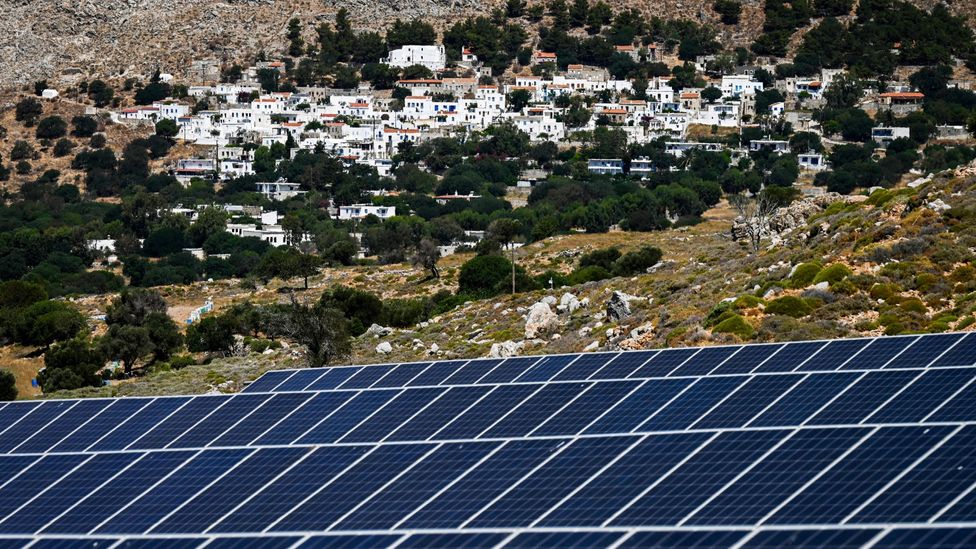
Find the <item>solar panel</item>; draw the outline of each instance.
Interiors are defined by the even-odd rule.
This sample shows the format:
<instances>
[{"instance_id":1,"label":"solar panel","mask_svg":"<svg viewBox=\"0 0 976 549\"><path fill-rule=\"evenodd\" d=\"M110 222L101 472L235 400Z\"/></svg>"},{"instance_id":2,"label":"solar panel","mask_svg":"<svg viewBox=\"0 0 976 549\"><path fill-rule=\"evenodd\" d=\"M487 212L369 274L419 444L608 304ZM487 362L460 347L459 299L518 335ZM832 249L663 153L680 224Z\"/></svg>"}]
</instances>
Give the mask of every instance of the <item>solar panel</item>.
<instances>
[{"instance_id":1,"label":"solar panel","mask_svg":"<svg viewBox=\"0 0 976 549\"><path fill-rule=\"evenodd\" d=\"M0 407L0 546L103 547L432 547L649 546L672 547L971 547L976 529L976 357L971 335L942 334L905 337L539 357L358 366L268 372L238 395L17 402Z\"/></svg>"}]
</instances>

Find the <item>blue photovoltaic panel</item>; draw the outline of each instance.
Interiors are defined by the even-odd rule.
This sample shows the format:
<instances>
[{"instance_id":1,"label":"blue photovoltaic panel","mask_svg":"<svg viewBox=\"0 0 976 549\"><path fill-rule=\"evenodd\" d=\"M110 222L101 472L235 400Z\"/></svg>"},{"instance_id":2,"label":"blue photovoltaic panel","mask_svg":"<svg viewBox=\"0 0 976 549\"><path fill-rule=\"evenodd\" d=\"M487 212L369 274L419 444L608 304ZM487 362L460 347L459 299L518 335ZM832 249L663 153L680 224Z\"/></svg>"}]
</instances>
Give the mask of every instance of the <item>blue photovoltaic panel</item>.
<instances>
[{"instance_id":1,"label":"blue photovoltaic panel","mask_svg":"<svg viewBox=\"0 0 976 549\"><path fill-rule=\"evenodd\" d=\"M48 451L55 452L72 452L83 451L101 438L108 432L139 412L143 408L151 403L154 399L142 398L134 398L130 399L117 399L112 401L110 406L68 435Z\"/></svg>"},{"instance_id":2,"label":"blue photovoltaic panel","mask_svg":"<svg viewBox=\"0 0 976 549\"><path fill-rule=\"evenodd\" d=\"M243 500L254 492L256 486L263 486L310 451L305 448L265 448L257 451L242 461L232 474L221 479L191 499L160 523L151 529L150 533L191 533L203 532L210 525L232 510Z\"/></svg>"},{"instance_id":3,"label":"blue photovoltaic panel","mask_svg":"<svg viewBox=\"0 0 976 549\"><path fill-rule=\"evenodd\" d=\"M646 421L650 416L687 390L698 380L690 379L662 379L646 381L635 391L616 403L612 404L607 410L590 425L584 429L583 434L613 433L631 432Z\"/></svg>"},{"instance_id":4,"label":"blue photovoltaic panel","mask_svg":"<svg viewBox=\"0 0 976 549\"><path fill-rule=\"evenodd\" d=\"M505 360L494 368L482 378L478 380L478 383L510 383L527 371L533 364L540 360L549 357L533 357L529 358L510 358Z\"/></svg>"},{"instance_id":5,"label":"blue photovoltaic panel","mask_svg":"<svg viewBox=\"0 0 976 549\"><path fill-rule=\"evenodd\" d=\"M738 352L742 348L738 347L714 347L703 349L696 354L693 359L679 367L669 374L669 377L706 375L716 369L724 362Z\"/></svg>"},{"instance_id":6,"label":"blue photovoltaic panel","mask_svg":"<svg viewBox=\"0 0 976 549\"><path fill-rule=\"evenodd\" d=\"M262 403L259 408L246 417L241 419L225 432L206 445L214 447L248 445L266 431L273 428L284 418L300 407L314 395L306 393L283 393L273 395Z\"/></svg>"},{"instance_id":7,"label":"blue photovoltaic panel","mask_svg":"<svg viewBox=\"0 0 976 549\"><path fill-rule=\"evenodd\" d=\"M425 361L420 363L412 363L400 365L375 383L372 388L390 388L403 387L407 386L409 382L422 373L431 365Z\"/></svg>"},{"instance_id":8,"label":"blue photovoltaic panel","mask_svg":"<svg viewBox=\"0 0 976 549\"><path fill-rule=\"evenodd\" d=\"M215 538L205 546L209 549L288 549L301 541L302 537L278 537L264 536L262 537L229 537Z\"/></svg>"},{"instance_id":9,"label":"blue photovoltaic panel","mask_svg":"<svg viewBox=\"0 0 976 549\"><path fill-rule=\"evenodd\" d=\"M689 427L712 408L734 392L748 378L736 377L701 378L700 380L637 428L641 431L662 431L684 429Z\"/></svg>"},{"instance_id":10,"label":"blue photovoltaic panel","mask_svg":"<svg viewBox=\"0 0 976 549\"><path fill-rule=\"evenodd\" d=\"M554 414L588 387L588 383L560 383L541 386L537 392L523 402L493 426L480 435L480 438L520 437L525 436Z\"/></svg>"},{"instance_id":11,"label":"blue photovoltaic panel","mask_svg":"<svg viewBox=\"0 0 976 549\"><path fill-rule=\"evenodd\" d=\"M936 422L945 421L970 421L976 419L976 381L971 382L940 407L931 414L929 419Z\"/></svg>"},{"instance_id":12,"label":"blue photovoltaic panel","mask_svg":"<svg viewBox=\"0 0 976 549\"><path fill-rule=\"evenodd\" d=\"M662 548L669 547L689 549L715 549L732 547L746 536L745 532L739 531L644 531L635 533L624 540L619 546L623 548Z\"/></svg>"},{"instance_id":13,"label":"blue photovoltaic panel","mask_svg":"<svg viewBox=\"0 0 976 549\"><path fill-rule=\"evenodd\" d=\"M373 535L339 536L340 535L317 536L312 536L305 540L299 547L303 549L375 549L390 547L398 541L402 536L398 534L393 535L375 534Z\"/></svg>"},{"instance_id":14,"label":"blue photovoltaic panel","mask_svg":"<svg viewBox=\"0 0 976 549\"><path fill-rule=\"evenodd\" d=\"M7 453L23 443L28 438L44 427L51 421L65 413L78 403L77 401L47 401L38 406L33 407L29 412L17 419L11 418L11 423L0 435L0 453ZM6 426L0 426L1 429Z\"/></svg>"},{"instance_id":15,"label":"blue photovoltaic panel","mask_svg":"<svg viewBox=\"0 0 976 549\"><path fill-rule=\"evenodd\" d=\"M482 443L449 443L439 448L400 478L394 485L378 492L360 508L333 527L338 530L363 530L390 529L414 510L488 455L501 444L496 442L484 442Z\"/></svg>"},{"instance_id":16,"label":"blue photovoltaic panel","mask_svg":"<svg viewBox=\"0 0 976 549\"><path fill-rule=\"evenodd\" d=\"M162 423L168 417L187 403L191 399L184 397L162 398L154 400L110 430L86 450L91 451L105 451L122 450L139 438L146 434L149 429Z\"/></svg>"},{"instance_id":17,"label":"blue photovoltaic panel","mask_svg":"<svg viewBox=\"0 0 976 549\"><path fill-rule=\"evenodd\" d=\"M753 371L762 373L777 372L791 372L799 368L826 344L822 342L801 342L785 345Z\"/></svg>"},{"instance_id":18,"label":"blue photovoltaic panel","mask_svg":"<svg viewBox=\"0 0 976 549\"><path fill-rule=\"evenodd\" d=\"M500 364L502 360L493 359L491 360L473 360L458 368L457 371L446 379L442 384L449 385L473 384L477 382Z\"/></svg>"},{"instance_id":19,"label":"blue photovoltaic panel","mask_svg":"<svg viewBox=\"0 0 976 549\"><path fill-rule=\"evenodd\" d=\"M849 423L858 423L868 417L889 399L893 397L921 374L916 371L877 371L867 373L825 408L809 419L807 423L813 425L827 425Z\"/></svg>"},{"instance_id":20,"label":"blue photovoltaic panel","mask_svg":"<svg viewBox=\"0 0 976 549\"><path fill-rule=\"evenodd\" d=\"M913 337L894 337L892 338L882 338L874 339L856 356L843 365L842 369L846 370L855 369L878 369L883 367L888 363L897 355L906 349L917 338Z\"/></svg>"},{"instance_id":21,"label":"blue photovoltaic panel","mask_svg":"<svg viewBox=\"0 0 976 549\"><path fill-rule=\"evenodd\" d=\"M399 548L422 549L454 549L460 547L484 549L496 547L510 535L506 533L462 533L458 534L417 534L411 535L398 545Z\"/></svg>"},{"instance_id":22,"label":"blue photovoltaic panel","mask_svg":"<svg viewBox=\"0 0 976 549\"><path fill-rule=\"evenodd\" d=\"M125 448L129 449L142 449L165 448L189 429L231 400L233 396L207 396L195 397L166 419L152 427L142 436Z\"/></svg>"},{"instance_id":23,"label":"blue photovoltaic panel","mask_svg":"<svg viewBox=\"0 0 976 549\"><path fill-rule=\"evenodd\" d=\"M372 448L364 446L335 446L316 449L304 459L272 482L255 488L255 493L248 498L241 501L241 505L233 512L211 526L208 532L261 532L294 508L300 502L311 496L328 481L336 477L345 469L367 454Z\"/></svg>"},{"instance_id":24,"label":"blue photovoltaic panel","mask_svg":"<svg viewBox=\"0 0 976 549\"><path fill-rule=\"evenodd\" d=\"M274 388L275 393L276 392L301 391L313 383L323 375L325 371L321 369L310 369L306 370L299 370L279 385Z\"/></svg>"},{"instance_id":25,"label":"blue photovoltaic panel","mask_svg":"<svg viewBox=\"0 0 976 549\"><path fill-rule=\"evenodd\" d=\"M711 437L703 432L676 435L652 435L645 438L563 503L557 506L540 522L540 526L566 527L575 526L600 526L628 503L690 455Z\"/></svg>"},{"instance_id":26,"label":"blue photovoltaic panel","mask_svg":"<svg viewBox=\"0 0 976 549\"><path fill-rule=\"evenodd\" d=\"M361 369L338 387L340 389L360 389L369 388L380 379L391 371L397 365L388 365L368 366Z\"/></svg>"},{"instance_id":27,"label":"blue photovoltaic panel","mask_svg":"<svg viewBox=\"0 0 976 549\"><path fill-rule=\"evenodd\" d=\"M877 529L850 529L846 530L838 529L827 529L823 530L770 530L759 532L748 540L742 547L753 549L779 549L785 547L801 549L813 549L817 548L830 549L842 549L862 547L880 534L881 530Z\"/></svg>"},{"instance_id":28,"label":"blue photovoltaic panel","mask_svg":"<svg viewBox=\"0 0 976 549\"><path fill-rule=\"evenodd\" d=\"M817 353L799 367L796 371L833 371L838 369L851 360L868 344L868 340L854 339L849 340L839 340L831 341L819 349Z\"/></svg>"},{"instance_id":29,"label":"blue photovoltaic panel","mask_svg":"<svg viewBox=\"0 0 976 549\"><path fill-rule=\"evenodd\" d=\"M0 517L5 517L35 497L40 490L55 483L76 467L92 457L91 455L67 454L65 455L49 455L33 463L30 467L20 474L5 481L0 489ZM0 532L6 532L4 528L0 528Z\"/></svg>"},{"instance_id":30,"label":"blue photovoltaic panel","mask_svg":"<svg viewBox=\"0 0 976 549\"><path fill-rule=\"evenodd\" d=\"M755 376L749 380L720 404L697 421L691 427L697 429L730 428L743 426L776 400L781 397L795 384L800 381L800 376L784 375L774 376Z\"/></svg>"},{"instance_id":31,"label":"blue photovoltaic panel","mask_svg":"<svg viewBox=\"0 0 976 549\"><path fill-rule=\"evenodd\" d=\"M279 532L324 530L346 514L356 508L360 502L433 450L436 446L428 445L389 445L377 447L347 471L324 486L309 499L285 515L283 519L272 526L269 530ZM319 483L330 479L320 479Z\"/></svg>"},{"instance_id":32,"label":"blue photovoltaic panel","mask_svg":"<svg viewBox=\"0 0 976 549\"><path fill-rule=\"evenodd\" d=\"M309 430L314 428L317 424L339 410L350 400L358 394L354 392L338 392L334 393L319 393L299 406L291 413L282 418L282 420L252 443L252 445L262 445L289 444L298 439Z\"/></svg>"},{"instance_id":33,"label":"blue photovoltaic panel","mask_svg":"<svg viewBox=\"0 0 976 549\"><path fill-rule=\"evenodd\" d=\"M213 450L200 453L186 462L169 476L133 501L120 502L123 510L100 525L93 533L110 534L140 533L146 531L212 482L227 472L254 451L252 450Z\"/></svg>"},{"instance_id":34,"label":"blue photovoltaic panel","mask_svg":"<svg viewBox=\"0 0 976 549\"><path fill-rule=\"evenodd\" d=\"M592 380L615 379L624 379L630 377L636 370L653 357L657 355L659 351L639 351L618 354L616 357L586 379Z\"/></svg>"},{"instance_id":35,"label":"blue photovoltaic panel","mask_svg":"<svg viewBox=\"0 0 976 549\"><path fill-rule=\"evenodd\" d=\"M783 437L783 431L765 431L726 432L699 449L696 454L641 496L611 521L612 525L627 526L675 525L718 490L770 449Z\"/></svg>"},{"instance_id":36,"label":"blue photovoltaic panel","mask_svg":"<svg viewBox=\"0 0 976 549\"><path fill-rule=\"evenodd\" d=\"M976 543L976 528L918 528L916 529L894 529L882 537L874 547L888 549L961 549L972 548Z\"/></svg>"},{"instance_id":37,"label":"blue photovoltaic panel","mask_svg":"<svg viewBox=\"0 0 976 549\"><path fill-rule=\"evenodd\" d=\"M640 437L599 437L576 440L557 454L510 491L480 512L469 525L472 527L527 527L620 453L637 442Z\"/></svg>"},{"instance_id":38,"label":"blue photovoltaic panel","mask_svg":"<svg viewBox=\"0 0 976 549\"><path fill-rule=\"evenodd\" d=\"M521 548L543 547L574 548L609 547L619 540L624 534L620 532L597 532L529 532L519 534L506 543L504 547Z\"/></svg>"},{"instance_id":39,"label":"blue photovoltaic panel","mask_svg":"<svg viewBox=\"0 0 976 549\"><path fill-rule=\"evenodd\" d=\"M971 460L976 454L976 427L966 427L957 433L886 490L877 498L853 517L852 522L925 522L954 500L962 488L976 483L976 467L971 467ZM963 510L965 506L958 506L947 513L946 520L958 519L964 521L973 516L974 508Z\"/></svg>"},{"instance_id":40,"label":"blue photovoltaic panel","mask_svg":"<svg viewBox=\"0 0 976 549\"><path fill-rule=\"evenodd\" d=\"M578 355L576 359L551 380L555 381L564 381L587 380L619 355L619 353L595 353L591 354Z\"/></svg>"},{"instance_id":41,"label":"blue photovoltaic panel","mask_svg":"<svg viewBox=\"0 0 976 549\"><path fill-rule=\"evenodd\" d=\"M629 377L634 378L659 377L666 376L671 372L681 365L699 351L699 349L689 348L684 348L680 349L673 349L663 350L659 352L652 357L642 366L632 373Z\"/></svg>"},{"instance_id":42,"label":"blue photovoltaic panel","mask_svg":"<svg viewBox=\"0 0 976 549\"><path fill-rule=\"evenodd\" d=\"M271 371L266 373L259 378L248 385L243 392L264 392L273 390L284 381L296 373L294 370L286 370L284 371Z\"/></svg>"},{"instance_id":43,"label":"blue photovoltaic panel","mask_svg":"<svg viewBox=\"0 0 976 549\"><path fill-rule=\"evenodd\" d=\"M109 406L114 401L98 400L80 401L55 421L49 423L36 432L30 435L22 443L15 447L14 452L19 453L41 453L58 443L65 437L83 425Z\"/></svg>"},{"instance_id":44,"label":"blue photovoltaic panel","mask_svg":"<svg viewBox=\"0 0 976 549\"><path fill-rule=\"evenodd\" d=\"M559 356L545 357L540 359L536 362L521 375L514 380L517 382L541 382L548 381L559 373L575 360L579 356L567 355L561 355Z\"/></svg>"},{"instance_id":45,"label":"blue photovoltaic panel","mask_svg":"<svg viewBox=\"0 0 976 549\"><path fill-rule=\"evenodd\" d=\"M83 534L90 531L117 512L122 503L134 501L158 482L178 468L195 454L192 450L178 452L156 452L148 453L113 479L105 483L69 511L45 528L42 533L65 534Z\"/></svg>"},{"instance_id":46,"label":"blue photovoltaic panel","mask_svg":"<svg viewBox=\"0 0 976 549\"><path fill-rule=\"evenodd\" d=\"M843 460L806 488L769 519L773 524L819 523L837 523L863 503L920 456L951 432L951 427L906 427L880 429L855 449Z\"/></svg>"},{"instance_id":47,"label":"blue photovoltaic panel","mask_svg":"<svg viewBox=\"0 0 976 549\"><path fill-rule=\"evenodd\" d=\"M446 388L422 388L402 392L386 404L379 410L346 434L340 437L338 441L351 443L358 442L373 442L382 440L401 425L404 421L420 411L432 402L436 403L439 396L447 390ZM367 392L360 396L364 397L369 395L373 392Z\"/></svg>"},{"instance_id":48,"label":"blue photovoltaic panel","mask_svg":"<svg viewBox=\"0 0 976 549\"><path fill-rule=\"evenodd\" d=\"M585 427L597 419L607 408L607 403L619 401L640 386L641 382L637 380L615 381L593 384L558 412L554 414L531 433L535 436L546 436L573 435L578 433Z\"/></svg>"},{"instance_id":49,"label":"blue photovoltaic panel","mask_svg":"<svg viewBox=\"0 0 976 549\"><path fill-rule=\"evenodd\" d=\"M971 366L976 364L976 337L972 332L968 332L966 337L957 343L950 349L932 363L930 367Z\"/></svg>"},{"instance_id":50,"label":"blue photovoltaic panel","mask_svg":"<svg viewBox=\"0 0 976 549\"><path fill-rule=\"evenodd\" d=\"M775 354L782 346L782 344L765 345L751 345L743 346L735 355L728 358L715 373L727 375L730 374L741 374L750 373L762 363Z\"/></svg>"},{"instance_id":51,"label":"blue photovoltaic panel","mask_svg":"<svg viewBox=\"0 0 976 549\"><path fill-rule=\"evenodd\" d=\"M436 433L433 438L439 440L474 438L487 429L538 390L542 386L530 384L522 385L500 386L492 391Z\"/></svg>"},{"instance_id":52,"label":"blue photovoltaic panel","mask_svg":"<svg viewBox=\"0 0 976 549\"><path fill-rule=\"evenodd\" d=\"M918 368L927 366L939 357L962 338L965 334L953 333L947 334L938 334L916 339L914 343L901 354L888 363L884 368Z\"/></svg>"},{"instance_id":53,"label":"blue photovoltaic panel","mask_svg":"<svg viewBox=\"0 0 976 549\"><path fill-rule=\"evenodd\" d=\"M463 366L467 361L453 361L435 362L406 385L411 387L440 385Z\"/></svg>"},{"instance_id":54,"label":"blue photovoltaic panel","mask_svg":"<svg viewBox=\"0 0 976 549\"><path fill-rule=\"evenodd\" d=\"M0 531L7 533L26 534L35 532L70 508L73 504L99 487L116 473L140 458L142 454L130 453L95 455L55 483L39 488L43 491L36 497L0 522Z\"/></svg>"},{"instance_id":55,"label":"blue photovoltaic panel","mask_svg":"<svg viewBox=\"0 0 976 549\"><path fill-rule=\"evenodd\" d=\"M219 414L212 414L190 428L167 446L171 448L193 448L203 447L209 444L253 412L272 396L267 394L241 394L233 397L222 406Z\"/></svg>"},{"instance_id":56,"label":"blue photovoltaic panel","mask_svg":"<svg viewBox=\"0 0 976 549\"><path fill-rule=\"evenodd\" d=\"M396 389L389 390L363 391L356 395L318 423L296 441L300 444L326 444L336 442L351 430L396 398L401 391Z\"/></svg>"},{"instance_id":57,"label":"blue photovoltaic panel","mask_svg":"<svg viewBox=\"0 0 976 549\"><path fill-rule=\"evenodd\" d=\"M391 441L426 440L437 432L495 388L491 386L464 386L450 388L438 401L436 406L431 406L426 408L407 420L395 431L388 436L387 440Z\"/></svg>"},{"instance_id":58,"label":"blue photovoltaic panel","mask_svg":"<svg viewBox=\"0 0 976 549\"><path fill-rule=\"evenodd\" d=\"M453 484L450 488L428 502L405 521L400 527L419 529L424 528L456 528L502 493L512 484L541 463L566 442L554 439L535 439L531 440L508 442L489 459L471 472Z\"/></svg>"},{"instance_id":59,"label":"blue photovoltaic panel","mask_svg":"<svg viewBox=\"0 0 976 549\"><path fill-rule=\"evenodd\" d=\"M976 522L976 426L976 370L972 335L938 335L483 360L273 371L239 395L0 403L0 443L14 454L0 457L0 548L37 536L34 546L245 547L373 547L544 546L779 547L970 547Z\"/></svg>"},{"instance_id":60,"label":"blue photovoltaic panel","mask_svg":"<svg viewBox=\"0 0 976 549\"><path fill-rule=\"evenodd\" d=\"M755 524L855 444L871 432L868 428L846 428L814 431L808 430L797 432L702 509L690 517L687 524L721 524L742 525Z\"/></svg>"},{"instance_id":61,"label":"blue photovoltaic panel","mask_svg":"<svg viewBox=\"0 0 976 549\"><path fill-rule=\"evenodd\" d=\"M968 383L972 382L976 373L972 369L952 369L929 370L881 408L869 416L868 420L873 423L907 423L920 422L938 407L948 400Z\"/></svg>"},{"instance_id":62,"label":"blue photovoltaic panel","mask_svg":"<svg viewBox=\"0 0 976 549\"><path fill-rule=\"evenodd\" d=\"M337 388L347 381L351 377L357 373L360 369L355 367L338 367L328 369L305 389L311 391L332 390Z\"/></svg>"},{"instance_id":63,"label":"blue photovoltaic panel","mask_svg":"<svg viewBox=\"0 0 976 549\"><path fill-rule=\"evenodd\" d=\"M837 373L833 374L810 374L787 392L784 396L747 424L748 426L761 427L788 426L800 424L827 404L848 386L856 381L861 374L855 373Z\"/></svg>"}]
</instances>

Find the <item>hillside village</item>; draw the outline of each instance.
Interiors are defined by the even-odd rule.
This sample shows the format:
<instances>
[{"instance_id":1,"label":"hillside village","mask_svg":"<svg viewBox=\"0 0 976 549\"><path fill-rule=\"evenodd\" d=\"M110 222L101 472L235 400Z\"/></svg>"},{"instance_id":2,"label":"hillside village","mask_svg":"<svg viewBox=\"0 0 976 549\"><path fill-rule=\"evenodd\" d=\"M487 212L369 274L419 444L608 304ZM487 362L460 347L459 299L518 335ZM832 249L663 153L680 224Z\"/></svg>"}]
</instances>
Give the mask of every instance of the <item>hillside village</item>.
<instances>
[{"instance_id":1,"label":"hillside village","mask_svg":"<svg viewBox=\"0 0 976 549\"><path fill-rule=\"evenodd\" d=\"M117 390L146 376L207 375L187 391L236 390L264 369L291 365L640 348L693 343L970 329L973 324L966 267L973 257L969 200L976 102L976 48L970 28L939 5L928 12L896 0L862 2L766 3L763 32L750 47L725 48L711 27L690 21L667 21L584 1L531 4L512 0L489 16L471 17L440 32L420 19L394 22L385 34L354 28L345 9L332 21L290 20L283 51L262 52L244 64L197 58L187 67L159 67L145 78L39 81L18 92L6 113L0 172L5 192L0 255L2 330L22 394ZM738 1L718 1L712 8L730 26L741 16ZM924 275L956 283L909 279L906 263L923 255ZM574 314L572 334L561 328L561 314ZM443 337L446 322L465 342Z\"/></svg>"}]
</instances>

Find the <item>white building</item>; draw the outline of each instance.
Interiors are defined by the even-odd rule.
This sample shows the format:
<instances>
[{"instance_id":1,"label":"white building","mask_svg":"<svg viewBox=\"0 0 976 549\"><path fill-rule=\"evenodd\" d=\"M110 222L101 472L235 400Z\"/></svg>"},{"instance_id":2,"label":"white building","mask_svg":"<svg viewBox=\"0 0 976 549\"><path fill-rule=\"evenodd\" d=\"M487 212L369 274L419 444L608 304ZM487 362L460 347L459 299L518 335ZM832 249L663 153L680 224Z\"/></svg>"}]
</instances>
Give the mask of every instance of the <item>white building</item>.
<instances>
[{"instance_id":1,"label":"white building","mask_svg":"<svg viewBox=\"0 0 976 549\"><path fill-rule=\"evenodd\" d=\"M346 206L339 206L338 213L339 220L360 220L370 215L374 215L382 220L388 219L396 215L396 207L381 206L372 204L354 204Z\"/></svg>"},{"instance_id":2,"label":"white building","mask_svg":"<svg viewBox=\"0 0 976 549\"><path fill-rule=\"evenodd\" d=\"M302 184L289 182L283 178L273 182L258 182L255 184L257 192L272 200L277 201L286 200L306 193L306 191L299 190Z\"/></svg>"},{"instance_id":3,"label":"white building","mask_svg":"<svg viewBox=\"0 0 976 549\"><path fill-rule=\"evenodd\" d=\"M618 175L623 173L623 161L620 159L589 159L588 164L588 172L601 175Z\"/></svg>"},{"instance_id":4,"label":"white building","mask_svg":"<svg viewBox=\"0 0 976 549\"><path fill-rule=\"evenodd\" d=\"M722 77L721 88L722 93L724 97L754 95L758 92L763 91L764 87L762 82L752 80L752 77L748 75L726 75Z\"/></svg>"},{"instance_id":5,"label":"white building","mask_svg":"<svg viewBox=\"0 0 976 549\"><path fill-rule=\"evenodd\" d=\"M446 65L446 53L443 45L407 45L391 51L386 59L381 61L393 67L402 68L414 65L420 65L425 67L432 71L436 71L443 70Z\"/></svg>"}]
</instances>

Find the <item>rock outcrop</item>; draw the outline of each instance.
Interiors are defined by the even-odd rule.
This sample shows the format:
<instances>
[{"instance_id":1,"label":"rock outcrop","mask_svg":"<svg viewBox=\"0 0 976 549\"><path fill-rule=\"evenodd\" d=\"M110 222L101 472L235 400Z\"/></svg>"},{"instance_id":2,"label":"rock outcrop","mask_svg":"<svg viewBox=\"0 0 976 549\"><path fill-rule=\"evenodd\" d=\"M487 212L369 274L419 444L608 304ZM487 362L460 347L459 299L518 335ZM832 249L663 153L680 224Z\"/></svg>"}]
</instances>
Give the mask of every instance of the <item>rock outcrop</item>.
<instances>
[{"instance_id":1,"label":"rock outcrop","mask_svg":"<svg viewBox=\"0 0 976 549\"><path fill-rule=\"evenodd\" d=\"M559 321L557 316L546 302L541 301L534 304L528 311L526 316L525 335L525 339L533 339L551 332L558 326Z\"/></svg>"}]
</instances>

